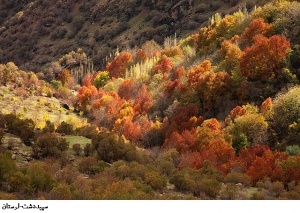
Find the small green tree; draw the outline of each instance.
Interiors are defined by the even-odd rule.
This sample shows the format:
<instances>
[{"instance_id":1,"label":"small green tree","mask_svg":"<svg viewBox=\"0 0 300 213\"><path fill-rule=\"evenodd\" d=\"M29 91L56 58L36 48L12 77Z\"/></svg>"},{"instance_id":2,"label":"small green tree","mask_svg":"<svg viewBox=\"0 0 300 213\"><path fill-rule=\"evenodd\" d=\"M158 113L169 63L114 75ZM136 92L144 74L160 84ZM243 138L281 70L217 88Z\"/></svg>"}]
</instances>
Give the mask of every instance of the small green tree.
<instances>
[{"instance_id":1,"label":"small green tree","mask_svg":"<svg viewBox=\"0 0 300 213\"><path fill-rule=\"evenodd\" d=\"M24 174L20 171L17 171L17 172L10 174L12 173L5 174L4 177L4 185L6 186L6 190L8 191L15 192L23 192L25 193L30 191L30 179L28 175Z\"/></svg>"},{"instance_id":2,"label":"small green tree","mask_svg":"<svg viewBox=\"0 0 300 213\"><path fill-rule=\"evenodd\" d=\"M5 130L1 128L0 129L0 145L2 145L3 141L2 143L2 139L3 139L5 134Z\"/></svg>"},{"instance_id":3,"label":"small green tree","mask_svg":"<svg viewBox=\"0 0 300 213\"><path fill-rule=\"evenodd\" d=\"M114 134L110 133L100 133L93 137L92 140L92 144L95 151L96 149L98 159L111 163L118 160L123 160L132 161L137 160L138 157L135 148L130 144L126 144L121 138Z\"/></svg>"},{"instance_id":4,"label":"small green tree","mask_svg":"<svg viewBox=\"0 0 300 213\"><path fill-rule=\"evenodd\" d=\"M98 89L105 86L109 79L110 79L109 74L107 71L101 71L97 73L95 78L94 79L94 83L93 81L94 86Z\"/></svg>"},{"instance_id":5,"label":"small green tree","mask_svg":"<svg viewBox=\"0 0 300 213\"><path fill-rule=\"evenodd\" d=\"M77 143L73 145L72 148L76 154L77 156L81 156L80 155L83 150L80 144L78 143Z\"/></svg>"},{"instance_id":6,"label":"small green tree","mask_svg":"<svg viewBox=\"0 0 300 213\"><path fill-rule=\"evenodd\" d=\"M15 164L15 163L11 157L11 154L7 152L8 153L0 153L0 186L2 186L4 178L5 175L10 174L14 174L12 173L16 172L17 168Z\"/></svg>"},{"instance_id":7,"label":"small green tree","mask_svg":"<svg viewBox=\"0 0 300 213\"><path fill-rule=\"evenodd\" d=\"M69 144L66 140L66 139L61 137L54 133L45 133L38 137L34 144L33 143L32 149L35 156L35 157L39 158L40 157L60 157L63 153L65 151L69 148Z\"/></svg>"},{"instance_id":8,"label":"small green tree","mask_svg":"<svg viewBox=\"0 0 300 213\"><path fill-rule=\"evenodd\" d=\"M35 192L42 191L49 191L53 188L54 182L55 184L54 178L50 172L43 163L39 162L35 162L35 163L30 164L26 173L29 176L30 180L30 185L31 189Z\"/></svg>"},{"instance_id":9,"label":"small green tree","mask_svg":"<svg viewBox=\"0 0 300 213\"><path fill-rule=\"evenodd\" d=\"M88 142L85 146L83 152L84 150L84 155L87 157L91 155L92 154L94 150L92 145L89 143Z\"/></svg>"},{"instance_id":10,"label":"small green tree","mask_svg":"<svg viewBox=\"0 0 300 213\"><path fill-rule=\"evenodd\" d=\"M69 186L68 185L64 183L61 183L54 187L53 187L51 191L49 192L48 197L49 199L60 200L68 200L72 199L72 193Z\"/></svg>"},{"instance_id":11,"label":"small green tree","mask_svg":"<svg viewBox=\"0 0 300 213\"><path fill-rule=\"evenodd\" d=\"M300 145L300 139L299 135L300 125L299 126L300 120L300 87L294 87L287 92L279 95L274 99L273 103L271 121L271 127L275 130L277 134L278 140L284 142L288 145Z\"/></svg>"},{"instance_id":12,"label":"small green tree","mask_svg":"<svg viewBox=\"0 0 300 213\"><path fill-rule=\"evenodd\" d=\"M73 126L73 125L68 123L64 121L57 127L56 133L57 132L61 134L64 134L69 135L73 134L74 131Z\"/></svg>"}]
</instances>

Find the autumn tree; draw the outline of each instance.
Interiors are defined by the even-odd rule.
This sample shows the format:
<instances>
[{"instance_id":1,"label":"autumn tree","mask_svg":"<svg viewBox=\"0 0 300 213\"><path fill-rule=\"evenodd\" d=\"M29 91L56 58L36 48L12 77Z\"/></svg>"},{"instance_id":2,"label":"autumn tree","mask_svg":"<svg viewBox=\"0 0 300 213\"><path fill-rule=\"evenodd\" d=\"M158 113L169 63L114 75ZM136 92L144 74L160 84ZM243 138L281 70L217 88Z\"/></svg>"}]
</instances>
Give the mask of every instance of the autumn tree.
<instances>
[{"instance_id":1,"label":"autumn tree","mask_svg":"<svg viewBox=\"0 0 300 213\"><path fill-rule=\"evenodd\" d=\"M94 78L93 74L89 73L87 75L86 74L82 80L82 86L84 86L88 87L93 85L93 80Z\"/></svg>"},{"instance_id":2,"label":"autumn tree","mask_svg":"<svg viewBox=\"0 0 300 213\"><path fill-rule=\"evenodd\" d=\"M264 144L267 142L268 136L267 132L268 128L268 124L265 117L259 113L258 108L252 105L246 105L241 107L239 106L235 107L230 113L226 120L227 125L226 130L232 137L232 145L237 153L242 149L246 148L254 144Z\"/></svg>"},{"instance_id":3,"label":"autumn tree","mask_svg":"<svg viewBox=\"0 0 300 213\"><path fill-rule=\"evenodd\" d=\"M70 79L72 77L69 70L65 69L63 69L59 74L57 78L57 79L61 81L63 86L65 86L65 85Z\"/></svg>"},{"instance_id":4,"label":"autumn tree","mask_svg":"<svg viewBox=\"0 0 300 213\"><path fill-rule=\"evenodd\" d=\"M118 92L118 93L120 97L126 99L124 100L128 100L132 99L133 100L136 95L138 91L137 83L135 79L125 79L121 84L119 87Z\"/></svg>"},{"instance_id":5,"label":"autumn tree","mask_svg":"<svg viewBox=\"0 0 300 213\"><path fill-rule=\"evenodd\" d=\"M202 116L198 116L199 112L198 106L195 104L191 103L186 106L177 106L171 113L171 109L167 110L165 113L167 117L167 121L166 119L162 128L162 129L166 137L168 137L173 131L177 131L180 133L185 130L191 130L196 127L201 125L203 123L204 119Z\"/></svg>"},{"instance_id":6,"label":"autumn tree","mask_svg":"<svg viewBox=\"0 0 300 213\"><path fill-rule=\"evenodd\" d=\"M241 72L248 80L253 81L259 81L257 80L263 81L267 80L273 76L278 76L282 67L282 62L287 56L288 52L290 48L290 42L283 36L276 35L269 38L265 37L261 35L254 36L254 42L252 46L246 48L241 56L240 65Z\"/></svg>"},{"instance_id":7,"label":"autumn tree","mask_svg":"<svg viewBox=\"0 0 300 213\"><path fill-rule=\"evenodd\" d=\"M4 176L3 184L6 191L13 192L21 193L25 193L25 194L31 191L30 186L30 180L29 176L20 171L15 171L12 173L6 173Z\"/></svg>"},{"instance_id":8,"label":"autumn tree","mask_svg":"<svg viewBox=\"0 0 300 213\"><path fill-rule=\"evenodd\" d=\"M78 168L81 173L84 173L90 175L94 175L100 171L100 167L98 166L98 162L96 158L92 156L88 156L90 157L86 157L81 160L78 165Z\"/></svg>"},{"instance_id":9,"label":"autumn tree","mask_svg":"<svg viewBox=\"0 0 300 213\"><path fill-rule=\"evenodd\" d=\"M162 73L163 75L167 77L169 72L173 69L173 63L170 58L165 55L163 55L158 62L157 65L154 66L152 72L152 74Z\"/></svg>"},{"instance_id":10,"label":"autumn tree","mask_svg":"<svg viewBox=\"0 0 300 213\"><path fill-rule=\"evenodd\" d=\"M175 47L166 48L161 51L161 54L171 58L175 58L179 57L180 58L184 56L184 54L182 50L179 46L175 46Z\"/></svg>"},{"instance_id":11,"label":"autumn tree","mask_svg":"<svg viewBox=\"0 0 300 213\"><path fill-rule=\"evenodd\" d=\"M255 41L254 37L257 35L262 35L267 36L267 34L271 31L273 27L272 24L269 24L265 22L263 18L255 18L250 24L244 31L241 37L242 42L244 42L251 45Z\"/></svg>"},{"instance_id":12,"label":"autumn tree","mask_svg":"<svg viewBox=\"0 0 300 213\"><path fill-rule=\"evenodd\" d=\"M142 49L138 49L136 52L136 61L139 62L144 62L147 58L146 52Z\"/></svg>"},{"instance_id":13,"label":"autumn tree","mask_svg":"<svg viewBox=\"0 0 300 213\"><path fill-rule=\"evenodd\" d=\"M33 120L28 118L24 119L19 118L17 115L13 114L6 114L5 116L4 114L5 124L9 132L16 135L20 137L23 142L27 145L30 146L33 140L34 136L34 132L35 124Z\"/></svg>"},{"instance_id":14,"label":"autumn tree","mask_svg":"<svg viewBox=\"0 0 300 213\"><path fill-rule=\"evenodd\" d=\"M116 120L118 119L120 110L121 110L124 104L125 100L120 98L118 94L116 92L112 91L113 92L107 92L102 95L102 97L94 101L92 105L94 120L98 125L101 125L108 128L112 128Z\"/></svg>"},{"instance_id":15,"label":"autumn tree","mask_svg":"<svg viewBox=\"0 0 300 213\"><path fill-rule=\"evenodd\" d=\"M91 103L91 101L93 98L97 93L97 88L93 86L88 86L90 87L84 86L82 86L78 91L78 95L77 95L80 105L83 110L86 110L87 108Z\"/></svg>"},{"instance_id":16,"label":"autumn tree","mask_svg":"<svg viewBox=\"0 0 300 213\"><path fill-rule=\"evenodd\" d=\"M143 84L137 94L135 100L134 105L134 109L137 115L142 115L146 113L152 108L153 104L153 100L151 92L148 89L147 85L145 84Z\"/></svg>"},{"instance_id":17,"label":"autumn tree","mask_svg":"<svg viewBox=\"0 0 300 213\"><path fill-rule=\"evenodd\" d=\"M197 45L197 51L200 52L204 50L206 50L215 43L217 36L218 36L217 33L216 29L211 27L202 27L197 34L195 34L193 38L195 42Z\"/></svg>"},{"instance_id":18,"label":"autumn tree","mask_svg":"<svg viewBox=\"0 0 300 213\"><path fill-rule=\"evenodd\" d=\"M260 109L261 112L263 116L267 117L271 115L270 114L272 109L273 102L272 104L272 100L270 97L268 98L261 104Z\"/></svg>"},{"instance_id":19,"label":"autumn tree","mask_svg":"<svg viewBox=\"0 0 300 213\"><path fill-rule=\"evenodd\" d=\"M163 145L163 148L167 149L174 148L180 153L191 151L195 143L196 139L194 135L191 131L186 131L188 130L184 131L181 134L175 131L166 139Z\"/></svg>"},{"instance_id":20,"label":"autumn tree","mask_svg":"<svg viewBox=\"0 0 300 213\"><path fill-rule=\"evenodd\" d=\"M128 66L132 61L132 55L128 52L124 52L126 51L122 52L117 56L114 59L114 60L107 64L106 69L109 73L110 77L113 78L124 77L126 72L126 69Z\"/></svg>"},{"instance_id":21,"label":"autumn tree","mask_svg":"<svg viewBox=\"0 0 300 213\"><path fill-rule=\"evenodd\" d=\"M182 84L180 80L179 79L175 79L177 80L171 81L169 82L166 87L164 91L168 96L171 96L177 88L177 91L178 89L179 91L182 86Z\"/></svg>"},{"instance_id":22,"label":"autumn tree","mask_svg":"<svg viewBox=\"0 0 300 213\"><path fill-rule=\"evenodd\" d=\"M12 62L8 62L8 63L4 65L2 64L0 64L0 74L1 84L5 85L6 87L7 83L8 83L12 80L14 75L15 75L18 70L18 67Z\"/></svg>"},{"instance_id":23,"label":"autumn tree","mask_svg":"<svg viewBox=\"0 0 300 213\"><path fill-rule=\"evenodd\" d=\"M277 152L273 152L269 149L267 149L262 153L257 153L256 157L252 159L254 160L253 161L251 165L248 169L246 173L251 178L254 183L267 177L274 181L284 181L284 176L285 176L283 167L280 164L280 162L285 162L288 157L289 156L285 153Z\"/></svg>"},{"instance_id":24,"label":"autumn tree","mask_svg":"<svg viewBox=\"0 0 300 213\"><path fill-rule=\"evenodd\" d=\"M87 143L84 147L83 149L85 157L86 156L87 157L93 154L94 150L92 144L91 143Z\"/></svg>"},{"instance_id":25,"label":"autumn tree","mask_svg":"<svg viewBox=\"0 0 300 213\"><path fill-rule=\"evenodd\" d=\"M206 111L211 110L217 107L215 104L217 100L221 99L231 91L231 86L232 80L231 76L227 73L223 71L219 72L214 72L211 68L211 62L207 60L201 64L191 69L188 74L188 84L193 88L196 93L200 103L201 110Z\"/></svg>"},{"instance_id":26,"label":"autumn tree","mask_svg":"<svg viewBox=\"0 0 300 213\"><path fill-rule=\"evenodd\" d=\"M234 14L232 15L227 15L219 21L216 21L215 23L216 27L215 27L217 35L218 39L217 37L218 42L222 42L226 37L231 35L235 26L236 25L238 20L236 15Z\"/></svg>"},{"instance_id":27,"label":"autumn tree","mask_svg":"<svg viewBox=\"0 0 300 213\"><path fill-rule=\"evenodd\" d=\"M231 74L235 69L239 68L240 58L242 54L242 52L238 46L230 40L226 40L222 42L221 47L221 57L223 57L225 61L225 67L226 71L230 72Z\"/></svg>"}]
</instances>

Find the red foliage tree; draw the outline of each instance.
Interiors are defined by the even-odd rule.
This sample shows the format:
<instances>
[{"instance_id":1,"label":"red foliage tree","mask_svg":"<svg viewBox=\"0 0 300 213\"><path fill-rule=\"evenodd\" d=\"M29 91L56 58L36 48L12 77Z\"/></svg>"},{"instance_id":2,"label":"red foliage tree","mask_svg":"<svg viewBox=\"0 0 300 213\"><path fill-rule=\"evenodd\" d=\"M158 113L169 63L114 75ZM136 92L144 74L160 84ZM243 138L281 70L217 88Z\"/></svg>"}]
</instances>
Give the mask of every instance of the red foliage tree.
<instances>
[{"instance_id":1,"label":"red foliage tree","mask_svg":"<svg viewBox=\"0 0 300 213\"><path fill-rule=\"evenodd\" d=\"M200 152L204 159L210 161L212 165L220 171L225 172L223 173L228 173L232 166L235 160L235 152L231 145L228 143L223 139L214 139L216 140L211 140L209 144L205 145L202 146Z\"/></svg>"},{"instance_id":2,"label":"red foliage tree","mask_svg":"<svg viewBox=\"0 0 300 213\"><path fill-rule=\"evenodd\" d=\"M242 116L246 114L247 114L247 110L244 108L240 106L236 106L235 108L231 110L229 116L227 116L226 121L226 122L233 121L238 117Z\"/></svg>"},{"instance_id":3,"label":"red foliage tree","mask_svg":"<svg viewBox=\"0 0 300 213\"><path fill-rule=\"evenodd\" d=\"M179 79L175 79L177 80L171 81L167 84L165 89L164 92L168 95L166 96L171 96L174 92L174 91L176 88L180 90L182 86L182 84L180 80Z\"/></svg>"},{"instance_id":4,"label":"red foliage tree","mask_svg":"<svg viewBox=\"0 0 300 213\"><path fill-rule=\"evenodd\" d=\"M145 135L149 132L151 128L152 122L147 119L142 118L137 121L133 121L129 119L123 119L120 125L120 126L122 129L122 133L131 143L132 144L140 146L142 146L144 145Z\"/></svg>"},{"instance_id":5,"label":"red foliage tree","mask_svg":"<svg viewBox=\"0 0 300 213\"><path fill-rule=\"evenodd\" d=\"M268 149L261 155L263 156L256 156L250 167L248 169L246 173L251 178L254 183L267 177L271 178L271 180L276 181L284 181L283 176L284 176L284 172L279 162L285 161L285 160L289 156L285 153L279 152L273 152L269 149Z\"/></svg>"},{"instance_id":6,"label":"red foliage tree","mask_svg":"<svg viewBox=\"0 0 300 213\"><path fill-rule=\"evenodd\" d=\"M181 133L182 131L187 130L191 130L196 127L201 125L204 120L202 116L197 117L198 115L198 105L194 104L191 103L186 106L182 106L177 109L176 109L174 117L170 117L169 120L171 120L170 125L166 124L163 131L167 137L173 132L171 131L177 131Z\"/></svg>"},{"instance_id":7,"label":"red foliage tree","mask_svg":"<svg viewBox=\"0 0 300 213\"><path fill-rule=\"evenodd\" d=\"M283 182L286 184L292 181L295 181L296 184L299 184L300 178L300 157L299 155L297 156L292 156L286 157L286 158L281 160L280 163L279 163L282 168L283 172Z\"/></svg>"},{"instance_id":8,"label":"red foliage tree","mask_svg":"<svg viewBox=\"0 0 300 213\"><path fill-rule=\"evenodd\" d=\"M143 62L147 59L147 55L145 51L142 49L140 49L136 51L136 58L137 62Z\"/></svg>"},{"instance_id":9,"label":"red foliage tree","mask_svg":"<svg viewBox=\"0 0 300 213\"><path fill-rule=\"evenodd\" d=\"M186 74L185 68L184 67L180 67L176 69L174 73L173 79L175 80L176 79L180 79L180 78L185 76Z\"/></svg>"},{"instance_id":10,"label":"red foliage tree","mask_svg":"<svg viewBox=\"0 0 300 213\"><path fill-rule=\"evenodd\" d=\"M282 60L286 58L287 55L290 48L290 42L283 36L276 35L269 38L260 35L254 37L254 44L251 46L245 49L243 53L241 58L240 65L241 73L250 80L256 81L257 80L268 80L271 76L278 75L281 67Z\"/></svg>"},{"instance_id":11,"label":"red foliage tree","mask_svg":"<svg viewBox=\"0 0 300 213\"><path fill-rule=\"evenodd\" d=\"M170 148L174 148L180 153L190 152L191 151L191 147L194 145L195 141L195 137L191 131L186 130L181 133L181 134L176 131L175 131L171 134L169 138L166 139L163 145L163 148L167 149Z\"/></svg>"},{"instance_id":12,"label":"red foliage tree","mask_svg":"<svg viewBox=\"0 0 300 213\"><path fill-rule=\"evenodd\" d=\"M173 66L174 66L170 58L164 55L163 54L162 58L161 58L156 66L154 66L153 70L153 74L156 74L160 72L165 73L167 73L172 70Z\"/></svg>"},{"instance_id":13,"label":"red foliage tree","mask_svg":"<svg viewBox=\"0 0 300 213\"><path fill-rule=\"evenodd\" d=\"M126 99L124 100L129 100L134 98L137 92L136 80L134 79L125 79L119 87L118 92L118 93L120 97Z\"/></svg>"},{"instance_id":14,"label":"red foliage tree","mask_svg":"<svg viewBox=\"0 0 300 213\"><path fill-rule=\"evenodd\" d=\"M241 37L242 40L248 44L250 44L254 42L254 38L255 36L260 34L261 35L265 35L273 28L272 24L269 24L264 21L264 19L260 18L256 18L258 19L254 19L250 24L249 27L246 28Z\"/></svg>"},{"instance_id":15,"label":"red foliage tree","mask_svg":"<svg viewBox=\"0 0 300 213\"><path fill-rule=\"evenodd\" d=\"M269 146L263 145L256 145L246 149L240 150L239 155L236 162L236 166L240 168L243 172L246 172L250 167L256 158L257 157L262 157L264 153L268 150L270 150Z\"/></svg>"},{"instance_id":16,"label":"red foliage tree","mask_svg":"<svg viewBox=\"0 0 300 213\"><path fill-rule=\"evenodd\" d=\"M94 77L91 73L88 73L87 76L86 74L82 80L82 85L88 87L93 85Z\"/></svg>"},{"instance_id":17,"label":"red foliage tree","mask_svg":"<svg viewBox=\"0 0 300 213\"><path fill-rule=\"evenodd\" d=\"M134 108L136 115L142 115L146 113L152 108L153 104L153 100L152 95L148 90L148 88L146 84L143 84L140 89L136 96L134 106Z\"/></svg>"},{"instance_id":18,"label":"red foliage tree","mask_svg":"<svg viewBox=\"0 0 300 213\"><path fill-rule=\"evenodd\" d=\"M109 73L111 78L125 77L126 69L128 66L132 61L132 55L128 52L121 52L119 55L114 58L114 60L107 64L106 68Z\"/></svg>"}]
</instances>

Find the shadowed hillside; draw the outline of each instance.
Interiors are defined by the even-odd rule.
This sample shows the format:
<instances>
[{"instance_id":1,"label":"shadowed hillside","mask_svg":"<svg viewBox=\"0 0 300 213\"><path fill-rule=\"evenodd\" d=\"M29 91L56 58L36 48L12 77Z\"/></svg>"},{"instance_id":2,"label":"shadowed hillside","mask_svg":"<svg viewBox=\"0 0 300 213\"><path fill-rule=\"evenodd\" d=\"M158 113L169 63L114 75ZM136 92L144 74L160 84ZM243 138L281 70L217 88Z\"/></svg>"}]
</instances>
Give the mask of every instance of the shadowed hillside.
<instances>
[{"instance_id":1,"label":"shadowed hillside","mask_svg":"<svg viewBox=\"0 0 300 213\"><path fill-rule=\"evenodd\" d=\"M180 37L190 32L194 32L215 13L227 14L237 10L238 7L245 6L250 10L255 4L259 4L263 1L237 0L216 0L212 1L204 0L175 0L171 1L145 0L103 0L99 1L93 0L89 1L77 0L56 0L52 1L42 0L20 0L16 1L0 0L0 62L5 63L12 61L23 69L38 71L46 64L73 50L82 48L92 60L98 69L105 64L104 58L118 47L123 49L126 46L132 47L142 45L145 41L153 39L161 45L165 37L176 34Z\"/></svg>"}]
</instances>

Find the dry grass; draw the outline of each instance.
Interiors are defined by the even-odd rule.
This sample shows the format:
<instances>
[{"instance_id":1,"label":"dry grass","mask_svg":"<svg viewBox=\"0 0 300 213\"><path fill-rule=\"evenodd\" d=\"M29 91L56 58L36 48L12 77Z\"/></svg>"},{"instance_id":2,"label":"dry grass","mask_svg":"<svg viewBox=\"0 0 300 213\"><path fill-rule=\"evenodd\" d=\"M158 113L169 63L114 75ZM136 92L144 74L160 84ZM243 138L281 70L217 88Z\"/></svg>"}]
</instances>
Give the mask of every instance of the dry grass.
<instances>
[{"instance_id":1,"label":"dry grass","mask_svg":"<svg viewBox=\"0 0 300 213\"><path fill-rule=\"evenodd\" d=\"M14 112L22 118L28 118L32 119L35 123L37 128L43 128L45 125L45 121L49 120L57 126L63 121L67 122L71 124L76 128L83 126L87 124L87 120L81 117L69 110L67 110L61 107L60 102L56 98L52 98L40 96L29 96L28 98L16 97L15 94L4 87L0 87L0 94L3 94L0 98L0 107L1 113L5 114L14 113Z\"/></svg>"}]
</instances>

